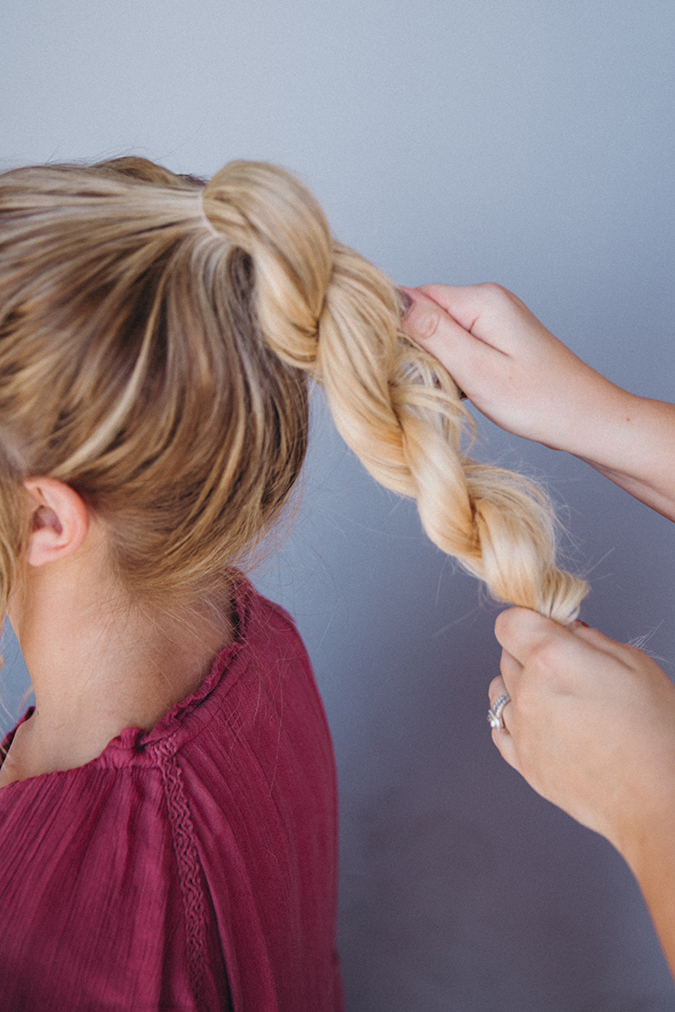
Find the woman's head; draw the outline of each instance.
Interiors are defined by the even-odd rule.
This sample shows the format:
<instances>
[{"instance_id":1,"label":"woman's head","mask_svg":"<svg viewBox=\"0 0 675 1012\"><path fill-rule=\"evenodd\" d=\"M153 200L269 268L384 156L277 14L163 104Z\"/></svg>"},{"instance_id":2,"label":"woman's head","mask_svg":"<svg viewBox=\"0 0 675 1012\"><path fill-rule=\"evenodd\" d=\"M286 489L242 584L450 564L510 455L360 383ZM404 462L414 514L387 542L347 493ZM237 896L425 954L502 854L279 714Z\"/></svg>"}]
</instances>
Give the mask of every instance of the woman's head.
<instances>
[{"instance_id":1,"label":"woman's head","mask_svg":"<svg viewBox=\"0 0 675 1012\"><path fill-rule=\"evenodd\" d=\"M301 468L307 437L306 377L274 354L262 339L251 297L253 268L250 255L209 228L202 212L202 184L174 176L144 161L128 159L90 168L63 166L18 170L0 178L1 247L0 251L0 428L8 457L3 470L11 487L19 476L47 475L71 485L108 525L113 566L133 596L204 596L216 589L228 567L256 542L278 515ZM2 530L17 549L23 538L15 505L8 504Z\"/></svg>"},{"instance_id":2,"label":"woman's head","mask_svg":"<svg viewBox=\"0 0 675 1012\"><path fill-rule=\"evenodd\" d=\"M399 331L396 293L390 282L360 256L333 240L321 210L306 189L288 172L260 163L232 162L207 183L173 174L144 160L129 158L89 167L49 166L14 170L0 176L0 576L8 593L28 535L21 499L22 480L42 474L70 485L107 526L113 570L134 599L201 601L221 589L230 568L255 546L278 517L301 468L307 442L307 375L324 384L339 431L381 483L418 501L423 524L434 541L486 581L497 597L567 618L583 596L583 585L555 567L550 508L539 492L520 477L472 463L459 449L464 412L451 378Z\"/></svg>"}]
</instances>

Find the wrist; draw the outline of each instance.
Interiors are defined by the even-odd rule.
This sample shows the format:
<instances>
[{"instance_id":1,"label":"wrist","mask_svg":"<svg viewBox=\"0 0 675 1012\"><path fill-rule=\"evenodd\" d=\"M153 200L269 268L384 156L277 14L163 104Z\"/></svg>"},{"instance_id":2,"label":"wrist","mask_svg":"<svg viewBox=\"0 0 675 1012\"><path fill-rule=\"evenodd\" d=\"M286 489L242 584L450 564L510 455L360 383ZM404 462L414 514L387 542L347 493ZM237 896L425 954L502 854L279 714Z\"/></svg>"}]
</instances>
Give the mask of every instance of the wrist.
<instances>
[{"instance_id":1,"label":"wrist","mask_svg":"<svg viewBox=\"0 0 675 1012\"><path fill-rule=\"evenodd\" d=\"M628 864L646 894L656 887L659 879L665 876L672 876L675 889L675 749L660 749L638 783L633 783L630 791L612 807L612 831L606 835Z\"/></svg>"},{"instance_id":2,"label":"wrist","mask_svg":"<svg viewBox=\"0 0 675 1012\"><path fill-rule=\"evenodd\" d=\"M622 469L628 459L639 452L640 436L635 420L640 399L595 373L587 382L578 384L570 400L569 423L565 431L559 433L556 448L563 449L595 466L611 469Z\"/></svg>"},{"instance_id":3,"label":"wrist","mask_svg":"<svg viewBox=\"0 0 675 1012\"><path fill-rule=\"evenodd\" d=\"M585 364L579 363L582 367L576 371L573 382L565 384L562 403L556 416L539 441L553 449L562 450L592 462L606 457L630 408L630 400L633 396L615 385ZM551 391L550 399L554 404L562 395L557 391Z\"/></svg>"}]
</instances>

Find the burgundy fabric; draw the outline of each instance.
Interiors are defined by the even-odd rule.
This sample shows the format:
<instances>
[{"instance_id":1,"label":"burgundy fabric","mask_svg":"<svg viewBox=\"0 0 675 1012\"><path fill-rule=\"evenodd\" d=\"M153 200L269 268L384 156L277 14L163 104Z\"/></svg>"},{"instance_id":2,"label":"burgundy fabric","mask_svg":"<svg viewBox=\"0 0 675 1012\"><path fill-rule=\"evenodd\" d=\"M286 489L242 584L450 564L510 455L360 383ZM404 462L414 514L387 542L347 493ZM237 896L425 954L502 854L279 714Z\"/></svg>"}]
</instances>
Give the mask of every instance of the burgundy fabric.
<instances>
[{"instance_id":1,"label":"burgundy fabric","mask_svg":"<svg viewBox=\"0 0 675 1012\"><path fill-rule=\"evenodd\" d=\"M329 1012L342 1008L338 963L334 953L336 886L336 788L331 740L307 655L291 619L242 580L235 591L238 620L236 642L217 657L210 674L198 690L175 707L148 733L130 728L108 744L102 755L85 766L13 783L0 790L0 1012L135 1012L232 1009L236 1012Z\"/></svg>"}]
</instances>

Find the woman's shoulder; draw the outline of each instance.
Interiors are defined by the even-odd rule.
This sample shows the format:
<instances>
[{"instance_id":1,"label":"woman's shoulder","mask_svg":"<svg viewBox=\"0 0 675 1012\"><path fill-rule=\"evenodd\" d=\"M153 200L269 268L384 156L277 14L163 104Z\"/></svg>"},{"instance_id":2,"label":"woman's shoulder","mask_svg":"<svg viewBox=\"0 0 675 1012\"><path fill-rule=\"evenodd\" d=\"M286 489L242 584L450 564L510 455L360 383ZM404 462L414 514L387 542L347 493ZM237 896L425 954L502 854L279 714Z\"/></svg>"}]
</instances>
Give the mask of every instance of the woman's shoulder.
<instances>
[{"instance_id":1,"label":"woman's shoulder","mask_svg":"<svg viewBox=\"0 0 675 1012\"><path fill-rule=\"evenodd\" d=\"M144 816L162 824L176 815L165 802L177 777L190 780L190 791L199 791L202 779L224 790L223 777L214 775L214 767L235 769L241 779L245 766L265 767L283 752L283 742L293 738L295 753L315 762L321 756L328 777L332 776L332 746L324 712L307 653L292 617L283 608L261 595L244 576L238 576L233 593L234 636L231 643L215 657L211 670L200 686L167 712L150 731L128 726L109 742L100 755L84 765L11 783L0 790L0 840L3 819L22 810L26 819L38 804L43 824L81 822L82 818L103 821L102 808L130 813L143 808ZM16 728L1 743L8 749ZM16 727L32 716L31 707Z\"/></svg>"},{"instance_id":2,"label":"woman's shoulder","mask_svg":"<svg viewBox=\"0 0 675 1012\"><path fill-rule=\"evenodd\" d=\"M302 953L331 949L334 912L331 899L336 859L336 785L330 738L307 656L292 618L243 581L236 592L237 625L235 639L217 658L204 684L148 732L128 727L95 760L81 767L10 784L0 791L0 890L15 913L15 933L0 950L0 960L25 961L28 974L36 951L50 959L75 932L78 958L98 967L110 961L110 939L115 938L114 959L131 966L150 938L158 951L143 963L141 980L149 963L161 981L164 966L185 963L185 951L205 952L210 939L226 938L233 968L253 984L263 961L286 967ZM38 931L38 950L24 943ZM327 895L326 903L317 909L316 895Z\"/></svg>"}]
</instances>

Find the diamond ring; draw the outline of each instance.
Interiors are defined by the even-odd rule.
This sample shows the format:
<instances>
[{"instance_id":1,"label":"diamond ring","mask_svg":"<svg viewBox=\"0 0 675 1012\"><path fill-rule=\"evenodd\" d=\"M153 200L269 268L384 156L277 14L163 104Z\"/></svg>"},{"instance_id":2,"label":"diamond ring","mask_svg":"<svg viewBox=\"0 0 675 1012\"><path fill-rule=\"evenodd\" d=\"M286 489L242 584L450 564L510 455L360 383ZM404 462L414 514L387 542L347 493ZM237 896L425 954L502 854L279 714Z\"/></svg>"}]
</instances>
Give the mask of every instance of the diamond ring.
<instances>
[{"instance_id":1,"label":"diamond ring","mask_svg":"<svg viewBox=\"0 0 675 1012\"><path fill-rule=\"evenodd\" d=\"M502 713L505 707L511 698L508 693L504 693L497 698L489 710L487 715L487 719L492 729L497 730L505 729Z\"/></svg>"}]
</instances>

